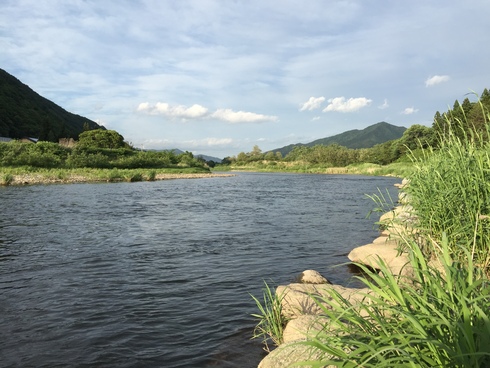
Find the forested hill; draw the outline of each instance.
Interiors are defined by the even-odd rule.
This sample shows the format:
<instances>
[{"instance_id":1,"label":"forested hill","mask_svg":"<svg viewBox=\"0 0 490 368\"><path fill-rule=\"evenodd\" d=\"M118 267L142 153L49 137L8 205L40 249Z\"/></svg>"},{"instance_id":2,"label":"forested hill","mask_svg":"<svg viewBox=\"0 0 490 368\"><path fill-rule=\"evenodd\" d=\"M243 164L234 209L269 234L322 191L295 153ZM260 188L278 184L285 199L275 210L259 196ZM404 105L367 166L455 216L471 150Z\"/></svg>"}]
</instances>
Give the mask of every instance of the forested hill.
<instances>
[{"instance_id":1,"label":"forested hill","mask_svg":"<svg viewBox=\"0 0 490 368\"><path fill-rule=\"evenodd\" d=\"M57 142L59 138L66 138L71 137L76 139L79 133L83 132L84 128L94 129L95 128L104 128L93 121L86 118L69 112L65 110L51 101L41 96L29 87L7 72L0 68L0 136L13 138L32 137L42 140Z\"/></svg>"},{"instance_id":2,"label":"forested hill","mask_svg":"<svg viewBox=\"0 0 490 368\"><path fill-rule=\"evenodd\" d=\"M312 147L316 145L329 145L335 143L345 147L353 149L364 148L369 148L388 141L401 138L406 129L407 128L392 125L386 122L380 122L361 130L352 130L333 136L316 140L305 144L300 143L296 144L292 144L278 149L270 150L273 152L280 152L284 158L295 146L305 146Z\"/></svg>"}]
</instances>

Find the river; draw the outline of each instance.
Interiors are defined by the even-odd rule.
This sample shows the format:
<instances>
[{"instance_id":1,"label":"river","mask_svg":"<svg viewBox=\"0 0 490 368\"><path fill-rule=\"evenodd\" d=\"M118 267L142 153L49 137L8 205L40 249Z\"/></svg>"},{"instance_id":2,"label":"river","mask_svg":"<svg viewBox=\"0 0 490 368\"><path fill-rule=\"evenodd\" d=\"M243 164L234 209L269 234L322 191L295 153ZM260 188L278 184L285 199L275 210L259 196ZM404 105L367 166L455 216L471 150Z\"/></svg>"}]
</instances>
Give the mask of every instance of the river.
<instances>
[{"instance_id":1,"label":"river","mask_svg":"<svg viewBox=\"0 0 490 368\"><path fill-rule=\"evenodd\" d=\"M250 339L255 321L249 314L258 312L250 294L260 296L264 280L273 285L289 283L304 269L315 269L334 283L354 285L349 267L338 265L348 261L346 255L353 247L369 243L377 234L373 224L377 217L365 218L375 204L364 195L389 191L396 197L396 178L332 175L240 173L232 177L172 180L133 183L44 185L0 188L0 367L256 367L263 355L259 341Z\"/></svg>"}]
</instances>

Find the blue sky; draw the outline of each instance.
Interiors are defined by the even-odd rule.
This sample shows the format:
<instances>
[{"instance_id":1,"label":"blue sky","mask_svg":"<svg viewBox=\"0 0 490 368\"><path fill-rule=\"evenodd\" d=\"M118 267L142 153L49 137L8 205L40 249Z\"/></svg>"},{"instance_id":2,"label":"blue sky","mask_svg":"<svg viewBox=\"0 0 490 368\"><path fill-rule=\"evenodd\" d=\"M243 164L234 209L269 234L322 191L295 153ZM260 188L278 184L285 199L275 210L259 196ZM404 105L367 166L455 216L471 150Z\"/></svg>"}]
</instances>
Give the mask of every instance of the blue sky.
<instances>
[{"instance_id":1,"label":"blue sky","mask_svg":"<svg viewBox=\"0 0 490 368\"><path fill-rule=\"evenodd\" d=\"M293 143L308 142L353 129L361 129L381 121L407 127L416 124L431 126L435 111L445 111L457 100L462 101L471 90L479 93L490 86L490 68L489 27L490 4L489 0L442 1L324 0L295 1L281 0L172 0L93 0L3 0L0 13L0 66L39 93L69 111L89 118L120 133L136 147L161 149L174 148L221 157L237 155L241 151L250 152L255 144L265 151Z\"/></svg>"}]
</instances>

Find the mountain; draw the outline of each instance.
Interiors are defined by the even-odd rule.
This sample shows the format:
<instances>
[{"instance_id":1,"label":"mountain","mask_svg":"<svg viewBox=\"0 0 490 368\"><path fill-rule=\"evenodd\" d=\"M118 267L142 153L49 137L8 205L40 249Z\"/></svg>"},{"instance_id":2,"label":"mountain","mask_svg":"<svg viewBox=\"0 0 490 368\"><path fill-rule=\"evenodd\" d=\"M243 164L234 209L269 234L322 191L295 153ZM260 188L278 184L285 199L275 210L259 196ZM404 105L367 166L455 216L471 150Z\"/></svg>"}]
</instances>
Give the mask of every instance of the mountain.
<instances>
[{"instance_id":1,"label":"mountain","mask_svg":"<svg viewBox=\"0 0 490 368\"><path fill-rule=\"evenodd\" d=\"M370 148L377 144L383 143L387 141L401 138L406 128L404 127L395 126L385 122L380 122L361 130L355 129L333 136L316 140L305 144L300 143L296 144L292 144L278 149L270 150L273 152L281 152L284 158L295 146L305 146L312 147L316 145L330 145L335 143L345 147L354 149L363 148Z\"/></svg>"},{"instance_id":2,"label":"mountain","mask_svg":"<svg viewBox=\"0 0 490 368\"><path fill-rule=\"evenodd\" d=\"M84 127L92 129L106 129L93 121L84 117L69 112L65 110L51 101L41 96L16 78L4 70L0 69L0 136L13 138L32 137L57 142L59 138L77 138L80 133L84 131Z\"/></svg>"}]
</instances>

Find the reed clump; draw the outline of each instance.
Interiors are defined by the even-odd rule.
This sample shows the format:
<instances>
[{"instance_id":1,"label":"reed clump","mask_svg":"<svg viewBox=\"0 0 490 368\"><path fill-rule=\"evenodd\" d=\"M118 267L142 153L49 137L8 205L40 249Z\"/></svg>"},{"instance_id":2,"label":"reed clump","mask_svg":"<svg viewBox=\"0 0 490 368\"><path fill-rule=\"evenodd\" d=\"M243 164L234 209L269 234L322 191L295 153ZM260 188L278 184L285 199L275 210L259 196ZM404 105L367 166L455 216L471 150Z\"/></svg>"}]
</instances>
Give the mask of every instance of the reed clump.
<instances>
[{"instance_id":1,"label":"reed clump","mask_svg":"<svg viewBox=\"0 0 490 368\"><path fill-rule=\"evenodd\" d=\"M262 300L252 295L251 296L258 308L259 312L251 315L258 320L257 326L256 324L252 338L260 338L262 341L264 350L270 352L272 348L280 345L283 341L283 332L288 320L284 316L282 312L282 300L284 296L275 294L273 289L264 280L263 296Z\"/></svg>"}]
</instances>

